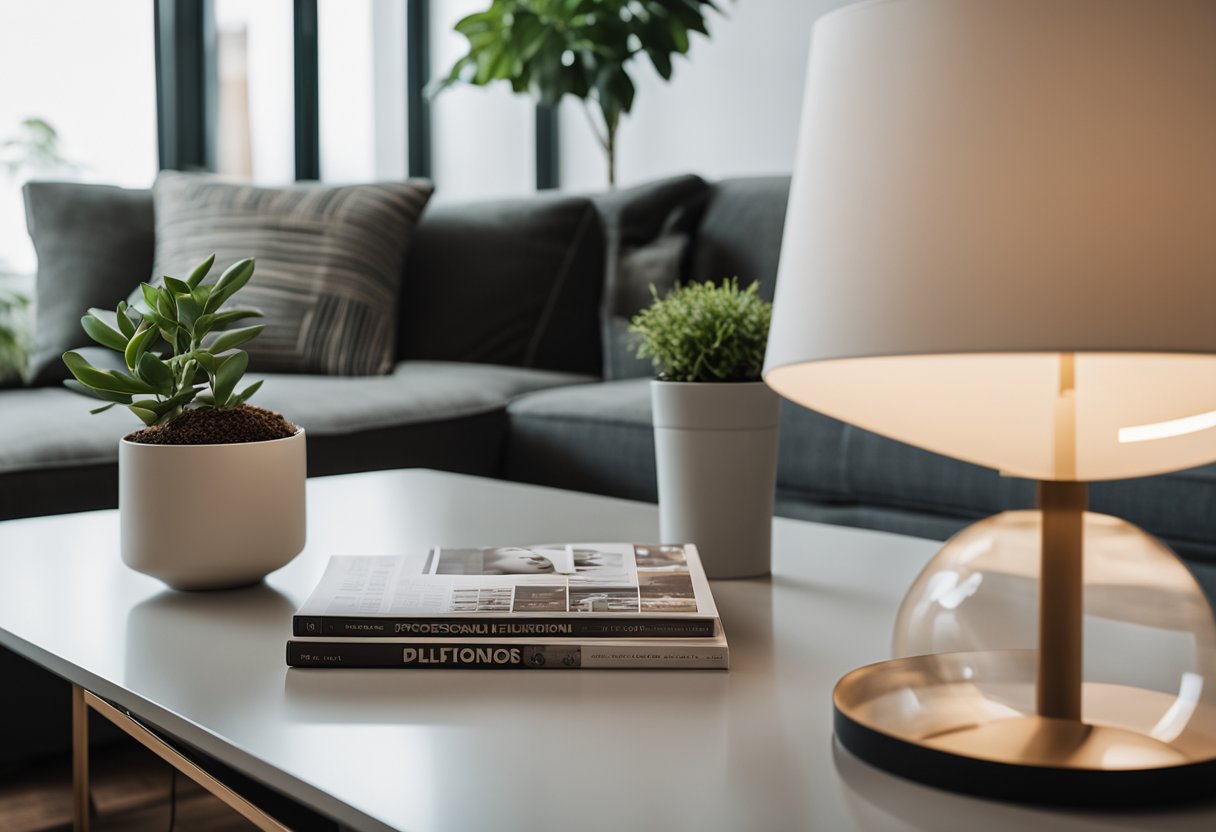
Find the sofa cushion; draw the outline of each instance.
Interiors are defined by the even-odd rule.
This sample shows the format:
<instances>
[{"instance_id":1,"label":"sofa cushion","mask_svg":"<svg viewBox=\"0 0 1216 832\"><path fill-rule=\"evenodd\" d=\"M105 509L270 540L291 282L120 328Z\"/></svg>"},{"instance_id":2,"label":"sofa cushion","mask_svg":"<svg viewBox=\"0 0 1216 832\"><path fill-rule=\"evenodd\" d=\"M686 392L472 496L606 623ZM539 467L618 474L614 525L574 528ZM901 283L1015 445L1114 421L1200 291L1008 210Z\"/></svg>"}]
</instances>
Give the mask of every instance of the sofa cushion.
<instances>
[{"instance_id":1,"label":"sofa cushion","mask_svg":"<svg viewBox=\"0 0 1216 832\"><path fill-rule=\"evenodd\" d=\"M423 180L334 187L307 182L274 189L222 181L209 175L161 172L153 189L156 217L155 279L165 274L183 279L210 254L216 255L216 273L246 256L257 259L256 275L241 292L239 305L257 308L265 313L263 333L246 347L254 371L350 375L381 374L392 369L397 325L396 312L406 252L414 227L434 188Z\"/></svg>"},{"instance_id":2,"label":"sofa cushion","mask_svg":"<svg viewBox=\"0 0 1216 832\"><path fill-rule=\"evenodd\" d=\"M279 411L308 430L309 475L404 467L433 467L492 476L499 472L506 424L505 407L510 399L528 391L587 381L587 376L524 369L408 361L386 376L356 377L271 375L253 403ZM64 389L44 388L6 391L0 409L0 519L115 506L117 441L139 425L123 408L91 417L88 400Z\"/></svg>"},{"instance_id":3,"label":"sofa cushion","mask_svg":"<svg viewBox=\"0 0 1216 832\"><path fill-rule=\"evenodd\" d=\"M393 427L456 418L503 410L509 400L531 391L589 381L588 376L530 369L449 362L399 362L389 376L353 378L349 377L274 375L257 394L256 404L283 413L314 436L346 435Z\"/></svg>"},{"instance_id":4,"label":"sofa cushion","mask_svg":"<svg viewBox=\"0 0 1216 832\"><path fill-rule=\"evenodd\" d=\"M774 291L790 183L789 176L724 179L711 186L706 206L696 230L689 267L689 280L718 282L727 277L738 277L743 286L757 280L761 282L761 296L771 300Z\"/></svg>"},{"instance_id":5,"label":"sofa cushion","mask_svg":"<svg viewBox=\"0 0 1216 832\"><path fill-rule=\"evenodd\" d=\"M409 254L401 296L398 356L407 360L441 360L530 367L599 375L600 370L599 307L603 278L603 239L590 199L544 193L533 197L486 202L431 206L421 222Z\"/></svg>"},{"instance_id":6,"label":"sofa cushion","mask_svg":"<svg viewBox=\"0 0 1216 832\"><path fill-rule=\"evenodd\" d=\"M80 320L89 307L112 308L151 273L154 247L153 203L150 191L78 183L30 182L24 186L27 226L38 257L34 342L29 368L31 385L55 384L69 376L60 359L63 352L92 343L81 329Z\"/></svg>"},{"instance_id":7,"label":"sofa cushion","mask_svg":"<svg viewBox=\"0 0 1216 832\"><path fill-rule=\"evenodd\" d=\"M538 392L519 398L508 407L509 430L504 471L508 479L639 500L656 500L656 476L649 379L626 379Z\"/></svg>"},{"instance_id":8,"label":"sofa cushion","mask_svg":"<svg viewBox=\"0 0 1216 832\"><path fill-rule=\"evenodd\" d=\"M636 358L628 331L630 318L652 302L651 285L661 294L670 291L678 281L685 281L690 242L697 218L709 191L707 183L698 176L685 175L599 195L594 198L604 227L605 245L605 285L602 318L604 353L604 377L610 379L653 376L650 362Z\"/></svg>"}]
</instances>

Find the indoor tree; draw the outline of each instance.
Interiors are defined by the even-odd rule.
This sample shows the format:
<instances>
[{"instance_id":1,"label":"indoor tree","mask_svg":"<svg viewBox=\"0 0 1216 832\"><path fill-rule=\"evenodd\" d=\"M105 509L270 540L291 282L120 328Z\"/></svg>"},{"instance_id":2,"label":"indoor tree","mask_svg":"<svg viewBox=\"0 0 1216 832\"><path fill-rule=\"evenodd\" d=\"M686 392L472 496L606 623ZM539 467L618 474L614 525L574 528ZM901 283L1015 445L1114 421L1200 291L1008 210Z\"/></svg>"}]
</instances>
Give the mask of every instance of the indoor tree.
<instances>
[{"instance_id":1,"label":"indoor tree","mask_svg":"<svg viewBox=\"0 0 1216 832\"><path fill-rule=\"evenodd\" d=\"M622 116L631 110L636 90L628 66L636 56L645 55L663 79L671 79L673 56L689 52L691 32L707 35L706 16L709 9L718 10L713 0L492 0L489 8L461 19L454 28L468 40L469 48L440 83L439 90L458 82L484 86L496 81L508 81L515 92L534 94L543 105L556 106L564 95L570 94L582 102L594 133L606 155L609 185L615 184L616 138Z\"/></svg>"}]
</instances>

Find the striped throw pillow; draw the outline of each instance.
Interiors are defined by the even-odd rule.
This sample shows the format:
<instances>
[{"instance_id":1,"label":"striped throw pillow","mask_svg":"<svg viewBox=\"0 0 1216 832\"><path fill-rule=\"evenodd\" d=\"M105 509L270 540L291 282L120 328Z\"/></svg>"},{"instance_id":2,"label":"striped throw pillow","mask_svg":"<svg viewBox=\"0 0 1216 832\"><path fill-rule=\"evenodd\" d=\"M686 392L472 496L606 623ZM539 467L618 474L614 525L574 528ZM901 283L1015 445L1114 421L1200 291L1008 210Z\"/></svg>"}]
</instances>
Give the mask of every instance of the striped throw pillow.
<instances>
[{"instance_id":1,"label":"striped throw pillow","mask_svg":"<svg viewBox=\"0 0 1216 832\"><path fill-rule=\"evenodd\" d=\"M264 314L264 332L247 346L251 369L260 372L287 372L334 375L371 375L389 372L393 364L396 333L396 313L407 248L412 232L434 188L424 180L334 187L312 183L270 188L227 182L210 175L161 172L153 188L156 223L155 276L185 277L203 259L215 252L217 273L244 256L256 258L256 273L237 298L241 306L259 308Z\"/></svg>"}]
</instances>

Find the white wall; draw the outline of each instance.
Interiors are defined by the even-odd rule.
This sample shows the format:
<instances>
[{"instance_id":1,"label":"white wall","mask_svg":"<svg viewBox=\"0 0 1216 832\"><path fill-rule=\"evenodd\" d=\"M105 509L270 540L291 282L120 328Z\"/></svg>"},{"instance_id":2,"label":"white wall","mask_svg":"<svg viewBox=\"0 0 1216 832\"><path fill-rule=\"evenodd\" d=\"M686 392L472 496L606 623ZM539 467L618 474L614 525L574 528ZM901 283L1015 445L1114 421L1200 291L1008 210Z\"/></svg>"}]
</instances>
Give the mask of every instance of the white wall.
<instances>
[{"instance_id":1,"label":"white wall","mask_svg":"<svg viewBox=\"0 0 1216 832\"><path fill-rule=\"evenodd\" d=\"M490 87L480 88L461 84L445 90L431 101L432 137L432 177L436 185L434 200L441 201L500 197L532 193L535 188L535 103L527 96L513 94L507 82L500 82ZM489 0L444 0L430 5L432 78L444 78L451 67L467 50L467 40L452 29L463 16L486 8Z\"/></svg>"},{"instance_id":2,"label":"white wall","mask_svg":"<svg viewBox=\"0 0 1216 832\"><path fill-rule=\"evenodd\" d=\"M719 3L726 15L709 14L710 39L694 34L689 55L676 60L672 80L665 83L646 59L636 59L630 68L637 90L633 112L623 120L618 135L617 181L622 186L690 171L712 179L730 176L788 173L792 168L811 29L816 17L848 0L739 0ZM606 166L602 150L593 137L580 104L567 97L560 114L562 189L595 190L606 186Z\"/></svg>"}]
</instances>

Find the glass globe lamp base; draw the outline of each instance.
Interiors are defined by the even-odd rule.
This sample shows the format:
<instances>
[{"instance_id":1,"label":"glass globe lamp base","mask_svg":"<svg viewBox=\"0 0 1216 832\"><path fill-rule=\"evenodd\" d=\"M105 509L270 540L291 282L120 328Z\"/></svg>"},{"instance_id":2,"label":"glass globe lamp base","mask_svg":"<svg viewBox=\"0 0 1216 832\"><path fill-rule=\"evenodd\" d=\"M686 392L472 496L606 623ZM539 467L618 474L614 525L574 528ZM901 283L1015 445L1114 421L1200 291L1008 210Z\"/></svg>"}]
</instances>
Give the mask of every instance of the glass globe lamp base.
<instances>
[{"instance_id":1,"label":"glass globe lamp base","mask_svg":"<svg viewBox=\"0 0 1216 832\"><path fill-rule=\"evenodd\" d=\"M1205 745L1171 736L1175 726L1150 720L1174 706L1176 695L1124 685L1084 683L1085 721L1040 717L1035 711L1036 650L938 654L897 659L856 669L841 679L834 692L834 727L840 743L858 758L880 769L925 784L996 799L1053 805L1089 806L1138 805L1209 798L1216 771L1216 735Z\"/></svg>"},{"instance_id":2,"label":"glass globe lamp base","mask_svg":"<svg viewBox=\"0 0 1216 832\"><path fill-rule=\"evenodd\" d=\"M948 541L908 590L895 623L892 660L854 670L839 682L834 694L835 728L842 745L862 760L915 781L989 797L1059 805L1133 805L1210 798L1216 778L1216 622L1206 596L1185 565L1161 542L1124 520L1087 511L1084 483L1040 483L1038 510L1006 512L973 524Z\"/></svg>"}]
</instances>

